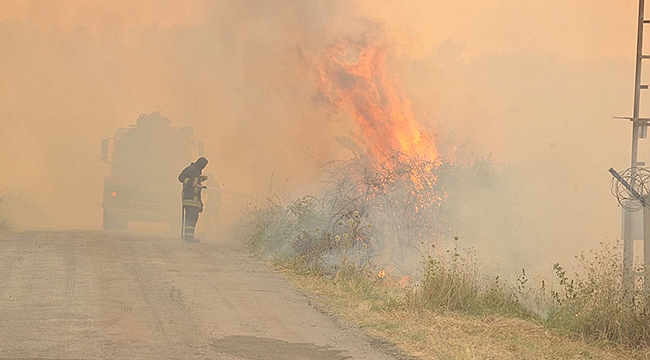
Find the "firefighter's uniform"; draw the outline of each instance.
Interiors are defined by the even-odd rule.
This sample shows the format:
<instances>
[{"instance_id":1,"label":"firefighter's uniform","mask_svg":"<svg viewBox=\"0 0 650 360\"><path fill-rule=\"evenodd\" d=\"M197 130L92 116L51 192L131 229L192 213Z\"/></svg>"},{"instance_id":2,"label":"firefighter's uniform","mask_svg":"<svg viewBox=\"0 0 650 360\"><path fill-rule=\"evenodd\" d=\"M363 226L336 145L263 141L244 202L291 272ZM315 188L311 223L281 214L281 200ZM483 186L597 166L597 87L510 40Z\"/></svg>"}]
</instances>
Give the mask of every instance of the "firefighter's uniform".
<instances>
[{"instance_id":1,"label":"firefighter's uniform","mask_svg":"<svg viewBox=\"0 0 650 360\"><path fill-rule=\"evenodd\" d=\"M184 221L183 236L186 242L196 242L194 235L196 224L198 220L199 213L203 211L203 204L201 200L202 181L206 179L200 174L208 162L206 158L200 157L196 162L192 163L182 171L178 178L181 183L183 183L182 198L183 211Z\"/></svg>"}]
</instances>

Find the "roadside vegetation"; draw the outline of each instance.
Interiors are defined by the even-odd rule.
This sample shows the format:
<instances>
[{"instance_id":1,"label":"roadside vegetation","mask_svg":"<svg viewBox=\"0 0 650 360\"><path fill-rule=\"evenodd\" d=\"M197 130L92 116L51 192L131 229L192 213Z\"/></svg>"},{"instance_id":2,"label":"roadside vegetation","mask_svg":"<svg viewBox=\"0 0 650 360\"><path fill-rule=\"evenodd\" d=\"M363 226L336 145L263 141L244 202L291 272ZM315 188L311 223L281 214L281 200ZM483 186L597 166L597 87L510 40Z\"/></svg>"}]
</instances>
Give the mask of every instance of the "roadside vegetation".
<instances>
[{"instance_id":1,"label":"roadside vegetation","mask_svg":"<svg viewBox=\"0 0 650 360\"><path fill-rule=\"evenodd\" d=\"M260 203L252 203L240 219L237 232L252 251L268 260L277 269L285 273L299 289L309 295L327 311L333 311L344 319L399 347L404 353L426 359L562 359L569 358L602 359L648 358L650 354L650 313L641 287L629 292L623 291L620 244L602 244L597 250L577 256L581 266L577 275L571 276L557 263L554 268L557 279L533 283L523 270L514 283L507 283L495 274L487 274L472 249L461 248L462 239L449 235L458 215L458 195L467 187L488 186L494 169L490 159L473 157L470 162L450 164L426 162L397 154L378 163L362 157L327 165L329 174L321 197L309 196L294 200L287 196L276 195Z\"/></svg>"},{"instance_id":2,"label":"roadside vegetation","mask_svg":"<svg viewBox=\"0 0 650 360\"><path fill-rule=\"evenodd\" d=\"M570 331L590 338L624 346L629 349L643 350L650 354L650 302L641 282L624 287L623 274L622 243L601 243L597 249L579 255L580 270L573 280L566 275L566 270L556 263L554 269L560 286L558 291L550 291L552 303L549 309L547 323L551 327ZM639 266L636 271L643 271Z\"/></svg>"}]
</instances>

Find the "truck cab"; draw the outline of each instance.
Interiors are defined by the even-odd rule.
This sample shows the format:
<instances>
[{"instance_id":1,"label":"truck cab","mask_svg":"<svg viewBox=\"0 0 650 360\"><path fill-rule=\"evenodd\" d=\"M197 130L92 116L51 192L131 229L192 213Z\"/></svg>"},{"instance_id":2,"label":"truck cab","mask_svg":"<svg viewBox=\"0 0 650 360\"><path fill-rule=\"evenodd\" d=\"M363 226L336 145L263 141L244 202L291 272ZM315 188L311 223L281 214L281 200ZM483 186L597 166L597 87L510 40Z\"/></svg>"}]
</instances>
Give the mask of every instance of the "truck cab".
<instances>
[{"instance_id":1,"label":"truck cab","mask_svg":"<svg viewBox=\"0 0 650 360\"><path fill-rule=\"evenodd\" d=\"M181 207L180 186L177 177L181 170L192 162L194 149L198 148L197 154L202 157L202 144L193 139L193 129L189 127L173 128L169 119L155 112L153 113L140 115L135 125L116 130L114 137L103 139L101 160L111 165L110 175L104 178L103 204L103 228L107 230L127 230L129 222L157 222L168 223L171 229L179 227L181 219ZM109 150L112 146L112 151L109 158Z\"/></svg>"}]
</instances>

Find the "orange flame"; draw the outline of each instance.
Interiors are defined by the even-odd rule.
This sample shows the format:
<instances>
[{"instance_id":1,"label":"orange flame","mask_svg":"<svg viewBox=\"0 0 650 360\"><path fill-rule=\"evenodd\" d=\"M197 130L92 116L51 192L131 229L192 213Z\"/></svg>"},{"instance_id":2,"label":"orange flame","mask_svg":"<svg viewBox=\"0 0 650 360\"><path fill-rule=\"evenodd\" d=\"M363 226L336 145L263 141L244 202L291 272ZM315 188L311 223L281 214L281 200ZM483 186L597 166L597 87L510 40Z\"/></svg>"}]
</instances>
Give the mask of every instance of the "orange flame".
<instances>
[{"instance_id":1,"label":"orange flame","mask_svg":"<svg viewBox=\"0 0 650 360\"><path fill-rule=\"evenodd\" d=\"M366 45L359 42L346 41L327 49L324 54L324 59L319 69L321 93L338 108L346 108L352 111L354 117L361 130L361 136L355 140L364 143L368 154L376 159L395 152L401 152L407 155L432 161L438 159L438 152L433 141L415 119L411 104L402 91L399 82L385 68L387 54L384 48L377 44Z\"/></svg>"}]
</instances>

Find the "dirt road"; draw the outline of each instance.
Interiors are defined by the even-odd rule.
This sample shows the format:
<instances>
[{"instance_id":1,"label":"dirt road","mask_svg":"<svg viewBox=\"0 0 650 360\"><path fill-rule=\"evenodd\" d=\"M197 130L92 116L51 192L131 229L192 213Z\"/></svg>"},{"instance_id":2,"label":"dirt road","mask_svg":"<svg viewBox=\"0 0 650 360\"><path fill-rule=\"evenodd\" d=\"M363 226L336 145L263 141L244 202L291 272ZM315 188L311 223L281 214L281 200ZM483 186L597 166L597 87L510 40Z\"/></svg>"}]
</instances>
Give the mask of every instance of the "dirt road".
<instances>
[{"instance_id":1,"label":"dirt road","mask_svg":"<svg viewBox=\"0 0 650 360\"><path fill-rule=\"evenodd\" d=\"M0 236L0 358L79 359L234 359L270 360L327 359L364 359L379 360L392 358L356 330L343 328L332 318L314 309L306 297L289 288L285 280L248 254L213 243L185 244L173 238L95 231L63 231L59 232L27 232Z\"/></svg>"}]
</instances>

